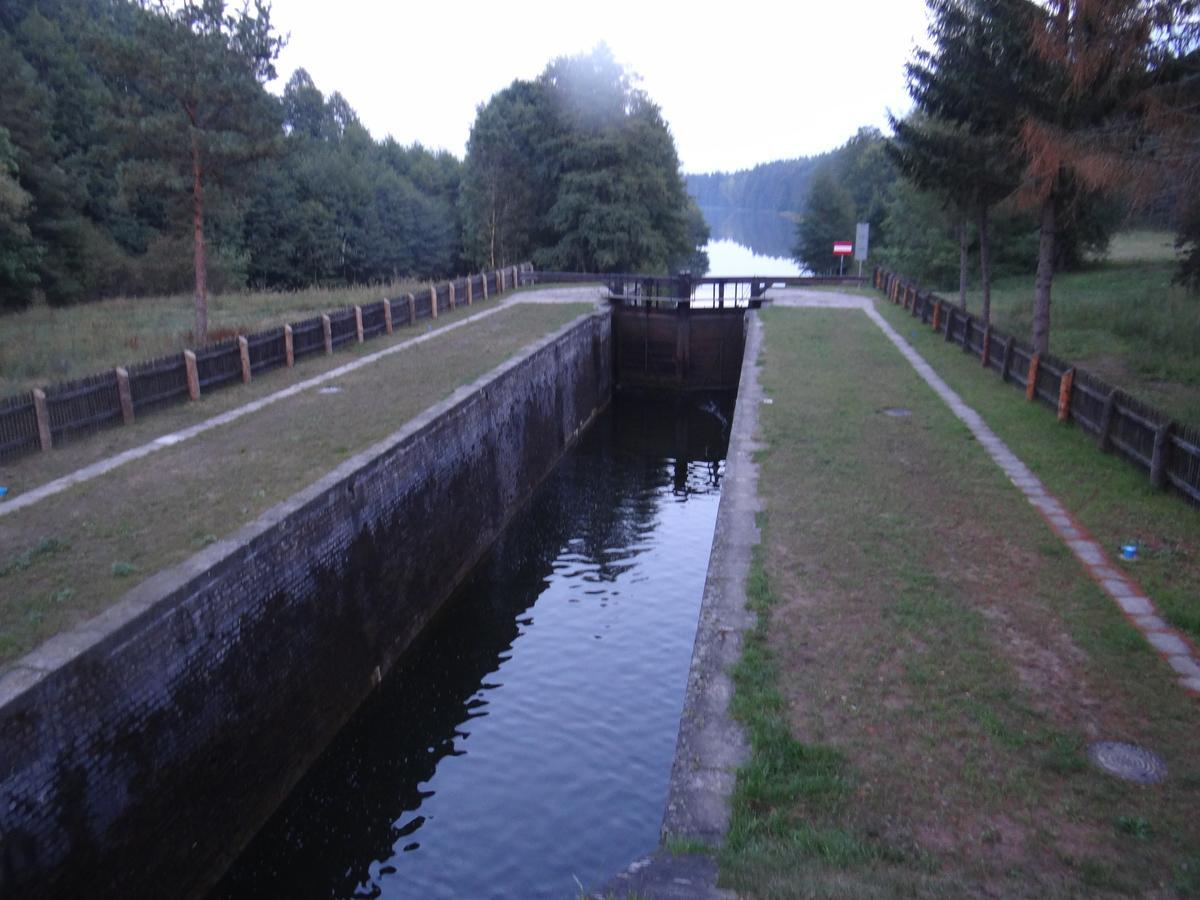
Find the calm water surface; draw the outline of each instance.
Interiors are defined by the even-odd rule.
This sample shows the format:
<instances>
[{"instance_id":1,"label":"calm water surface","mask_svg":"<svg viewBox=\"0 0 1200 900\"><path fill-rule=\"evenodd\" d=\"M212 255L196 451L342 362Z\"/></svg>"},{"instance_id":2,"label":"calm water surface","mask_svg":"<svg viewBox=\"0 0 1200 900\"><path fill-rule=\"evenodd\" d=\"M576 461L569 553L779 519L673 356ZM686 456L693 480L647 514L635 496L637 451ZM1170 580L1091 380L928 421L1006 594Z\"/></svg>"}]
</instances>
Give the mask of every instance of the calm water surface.
<instances>
[{"instance_id":1,"label":"calm water surface","mask_svg":"<svg viewBox=\"0 0 1200 900\"><path fill-rule=\"evenodd\" d=\"M214 892L216 897L520 897L575 897L580 885L596 886L656 845L715 520L732 402L708 400L689 404L619 400L566 457L419 642L364 705Z\"/></svg>"}]
</instances>

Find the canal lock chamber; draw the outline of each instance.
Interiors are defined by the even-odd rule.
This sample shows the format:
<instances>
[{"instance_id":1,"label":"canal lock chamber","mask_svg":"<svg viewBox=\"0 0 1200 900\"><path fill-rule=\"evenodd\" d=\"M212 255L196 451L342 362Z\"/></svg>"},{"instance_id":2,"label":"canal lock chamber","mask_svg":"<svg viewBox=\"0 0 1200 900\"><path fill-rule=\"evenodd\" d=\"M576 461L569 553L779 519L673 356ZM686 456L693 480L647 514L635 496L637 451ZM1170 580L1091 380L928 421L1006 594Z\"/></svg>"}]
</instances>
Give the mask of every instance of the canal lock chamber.
<instances>
[{"instance_id":1,"label":"canal lock chamber","mask_svg":"<svg viewBox=\"0 0 1200 900\"><path fill-rule=\"evenodd\" d=\"M681 605L634 601L658 575L643 568L664 556L652 525L671 524L701 551L664 589L693 574L702 585L712 528L675 523L675 512L716 506L733 395L677 390L648 402L616 379L615 315L605 310L576 321L440 404L238 532L132 590L113 611L59 641L59 663L46 675L0 692L4 866L0 896L236 896L244 889L306 896L412 896L423 864L448 896L474 872L523 871L531 895L561 896L613 872L656 841L664 791L639 775L654 769L665 786L700 593L697 586L680 626L653 621ZM487 781L525 783L522 798L540 797L559 774L555 760L583 760L583 769L600 772L621 724L640 720L619 703L663 684L653 715L666 724L652 747L616 769L638 774L634 791L579 781L574 796L557 797L548 815L493 796L489 848L461 843L474 813L455 814L443 803L480 793L443 779L483 758L488 734L497 747L558 746L546 765L509 760ZM565 888L548 868L509 858L539 830L563 846L555 871L572 875ZM609 475L585 484L577 456L563 453L571 447L595 460L620 460L639 477ZM596 698L598 705L574 720L546 705L551 698ZM608 671L578 661L622 646L641 649ZM576 623L597 652L569 646L555 619ZM609 857L573 856L566 833L585 835L579 847L614 847ZM430 865L446 822L452 865ZM625 843L605 832L610 822L638 822ZM640 668L660 657L676 660L674 676ZM273 838L278 821L305 842L298 848ZM553 500L547 512L528 500L537 486ZM563 479L583 484L572 500L561 495ZM524 722L502 741L502 721ZM482 892L506 893L489 874ZM661 571L682 559L676 546ZM339 757L349 743L362 753Z\"/></svg>"}]
</instances>

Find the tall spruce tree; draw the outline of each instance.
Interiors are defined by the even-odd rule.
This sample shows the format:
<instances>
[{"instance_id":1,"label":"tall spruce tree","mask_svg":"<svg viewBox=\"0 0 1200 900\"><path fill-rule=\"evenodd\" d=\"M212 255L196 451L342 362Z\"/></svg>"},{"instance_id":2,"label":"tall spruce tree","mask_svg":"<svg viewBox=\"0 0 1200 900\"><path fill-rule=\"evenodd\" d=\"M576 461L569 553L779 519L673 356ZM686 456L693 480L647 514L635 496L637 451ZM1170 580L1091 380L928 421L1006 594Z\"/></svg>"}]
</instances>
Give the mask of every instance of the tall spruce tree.
<instances>
[{"instance_id":1,"label":"tall spruce tree","mask_svg":"<svg viewBox=\"0 0 1200 900\"><path fill-rule=\"evenodd\" d=\"M1028 0L927 0L933 48L919 51L906 68L908 87L918 113L905 121L892 121L896 133L890 147L901 169L920 186L937 192L960 213L960 303L965 303L967 264L967 220L974 220L979 238L983 320L990 321L990 216L992 208L1016 189L1022 161L1019 144L1019 111L1030 88L1032 65L1028 49L1036 10Z\"/></svg>"}]
</instances>

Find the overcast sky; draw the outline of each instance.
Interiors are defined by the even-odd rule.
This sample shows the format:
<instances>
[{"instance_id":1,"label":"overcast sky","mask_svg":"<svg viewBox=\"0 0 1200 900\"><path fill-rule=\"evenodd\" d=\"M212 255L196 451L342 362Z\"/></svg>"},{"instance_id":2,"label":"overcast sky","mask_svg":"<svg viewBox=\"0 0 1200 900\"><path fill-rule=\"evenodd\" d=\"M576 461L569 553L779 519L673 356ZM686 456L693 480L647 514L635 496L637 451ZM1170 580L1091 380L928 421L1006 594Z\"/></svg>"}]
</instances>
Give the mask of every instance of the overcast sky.
<instances>
[{"instance_id":1,"label":"overcast sky","mask_svg":"<svg viewBox=\"0 0 1200 900\"><path fill-rule=\"evenodd\" d=\"M275 0L272 17L278 31L291 36L277 67L281 78L271 86L278 93L295 67L305 67L324 94L340 91L377 139L389 134L404 145L417 142L462 156L477 106L518 78L534 79L554 56L582 54L603 40L622 64L642 77L641 87L658 103L671 127L685 172L733 170L772 160L813 154L837 147L863 125L886 126L886 111L904 112L910 103L904 90L903 66L915 42L924 39L925 17L923 0L799 0L666 3L655 0L601 0L588 4L534 0L385 2L366 0Z\"/></svg>"}]
</instances>

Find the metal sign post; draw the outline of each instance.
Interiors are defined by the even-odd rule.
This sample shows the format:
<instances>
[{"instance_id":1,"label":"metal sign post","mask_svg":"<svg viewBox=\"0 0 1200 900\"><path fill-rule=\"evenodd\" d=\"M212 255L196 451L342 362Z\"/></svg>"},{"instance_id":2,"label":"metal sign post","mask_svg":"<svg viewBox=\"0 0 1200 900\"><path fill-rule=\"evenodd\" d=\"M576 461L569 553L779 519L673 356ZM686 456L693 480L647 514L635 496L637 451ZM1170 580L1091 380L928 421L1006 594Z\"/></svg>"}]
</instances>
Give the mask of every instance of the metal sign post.
<instances>
[{"instance_id":1,"label":"metal sign post","mask_svg":"<svg viewBox=\"0 0 1200 900\"><path fill-rule=\"evenodd\" d=\"M843 273L845 257L851 255L853 251L853 244L848 241L836 241L833 246L833 254L839 258L839 278Z\"/></svg>"}]
</instances>

